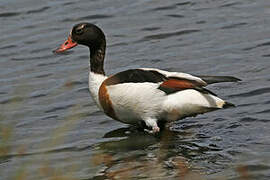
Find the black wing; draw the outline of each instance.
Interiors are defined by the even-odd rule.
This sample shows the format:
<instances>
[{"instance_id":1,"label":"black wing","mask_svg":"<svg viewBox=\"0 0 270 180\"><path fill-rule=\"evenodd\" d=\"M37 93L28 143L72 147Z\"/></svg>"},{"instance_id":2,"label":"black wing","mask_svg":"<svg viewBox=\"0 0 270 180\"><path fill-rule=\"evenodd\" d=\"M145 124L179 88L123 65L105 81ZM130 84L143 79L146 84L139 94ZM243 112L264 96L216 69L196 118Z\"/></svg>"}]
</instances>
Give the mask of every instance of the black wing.
<instances>
[{"instance_id":1,"label":"black wing","mask_svg":"<svg viewBox=\"0 0 270 180\"><path fill-rule=\"evenodd\" d=\"M112 85L124 83L136 83L151 82L155 83L162 82L168 79L166 76L156 71L152 70L135 69L131 69L129 70L123 71L111 76L106 79L106 85Z\"/></svg>"}]
</instances>

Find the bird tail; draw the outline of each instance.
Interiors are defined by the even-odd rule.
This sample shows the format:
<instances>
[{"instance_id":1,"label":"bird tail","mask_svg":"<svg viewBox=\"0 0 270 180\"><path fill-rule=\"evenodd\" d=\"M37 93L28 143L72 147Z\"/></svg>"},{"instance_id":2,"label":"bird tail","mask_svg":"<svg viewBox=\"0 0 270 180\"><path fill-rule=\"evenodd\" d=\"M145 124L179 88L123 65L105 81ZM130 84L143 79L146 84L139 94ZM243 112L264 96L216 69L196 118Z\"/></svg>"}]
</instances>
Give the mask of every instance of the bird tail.
<instances>
[{"instance_id":1,"label":"bird tail","mask_svg":"<svg viewBox=\"0 0 270 180\"><path fill-rule=\"evenodd\" d=\"M231 108L236 106L232 103L228 102L225 101L225 102L222 107L222 108L226 109L227 108Z\"/></svg>"},{"instance_id":2,"label":"bird tail","mask_svg":"<svg viewBox=\"0 0 270 180\"><path fill-rule=\"evenodd\" d=\"M225 82L235 82L240 81L242 80L235 77L229 76L197 76L199 77L208 84L211 84Z\"/></svg>"}]
</instances>

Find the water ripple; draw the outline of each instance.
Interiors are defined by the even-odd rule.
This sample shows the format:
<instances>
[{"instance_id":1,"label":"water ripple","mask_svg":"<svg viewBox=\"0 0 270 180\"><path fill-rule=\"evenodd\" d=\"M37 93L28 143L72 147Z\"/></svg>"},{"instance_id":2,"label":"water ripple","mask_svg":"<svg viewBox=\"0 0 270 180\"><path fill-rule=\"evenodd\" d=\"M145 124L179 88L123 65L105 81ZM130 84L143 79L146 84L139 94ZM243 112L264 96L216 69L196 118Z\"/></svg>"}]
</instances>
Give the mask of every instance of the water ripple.
<instances>
[{"instance_id":1,"label":"water ripple","mask_svg":"<svg viewBox=\"0 0 270 180\"><path fill-rule=\"evenodd\" d=\"M264 42L266 43L262 43L252 47L244 48L243 50L247 51L250 50L261 47L266 46L270 46L270 42Z\"/></svg>"},{"instance_id":2,"label":"water ripple","mask_svg":"<svg viewBox=\"0 0 270 180\"><path fill-rule=\"evenodd\" d=\"M234 129L239 127L242 126L241 124L237 123L232 123L227 127L225 128L228 129Z\"/></svg>"},{"instance_id":3,"label":"water ripple","mask_svg":"<svg viewBox=\"0 0 270 180\"><path fill-rule=\"evenodd\" d=\"M0 101L0 104L4 104L15 103L21 102L26 98L23 97L18 96L14 97L10 97L7 99Z\"/></svg>"},{"instance_id":4,"label":"water ripple","mask_svg":"<svg viewBox=\"0 0 270 180\"><path fill-rule=\"evenodd\" d=\"M4 50L5 49L10 49L18 47L15 45L8 45L6 46L0 47L0 49Z\"/></svg>"},{"instance_id":5,"label":"water ripple","mask_svg":"<svg viewBox=\"0 0 270 180\"><path fill-rule=\"evenodd\" d=\"M3 17L11 17L21 15L21 13L15 12L7 12L3 13L0 13L0 18Z\"/></svg>"},{"instance_id":6,"label":"water ripple","mask_svg":"<svg viewBox=\"0 0 270 180\"><path fill-rule=\"evenodd\" d=\"M95 15L91 15L75 18L66 18L61 21L64 22L69 21L73 21L75 22L87 20L89 21L97 19L104 19L111 18L114 16L112 15L96 14Z\"/></svg>"},{"instance_id":7,"label":"water ripple","mask_svg":"<svg viewBox=\"0 0 270 180\"><path fill-rule=\"evenodd\" d=\"M24 12L8 12L0 13L0 18L3 17L3 18L8 17L18 16L22 14L33 14L43 12L49 9L51 8L47 6L46 6L38 9L31 10Z\"/></svg>"},{"instance_id":8,"label":"water ripple","mask_svg":"<svg viewBox=\"0 0 270 180\"><path fill-rule=\"evenodd\" d=\"M220 6L221 7L230 7L240 4L240 2L229 2L231 3L227 3Z\"/></svg>"},{"instance_id":9,"label":"water ripple","mask_svg":"<svg viewBox=\"0 0 270 180\"><path fill-rule=\"evenodd\" d=\"M171 14L167 15L168 17L179 18L184 18L185 16L184 15L176 14Z\"/></svg>"},{"instance_id":10,"label":"water ripple","mask_svg":"<svg viewBox=\"0 0 270 180\"><path fill-rule=\"evenodd\" d=\"M239 26L243 26L248 24L244 22L242 23L238 23L234 24L221 27L221 29L225 29L238 28Z\"/></svg>"},{"instance_id":11,"label":"water ripple","mask_svg":"<svg viewBox=\"0 0 270 180\"><path fill-rule=\"evenodd\" d=\"M204 126L204 124L193 124L189 125L183 124L182 126L181 124L181 129L188 130L186 129L200 128Z\"/></svg>"},{"instance_id":12,"label":"water ripple","mask_svg":"<svg viewBox=\"0 0 270 180\"><path fill-rule=\"evenodd\" d=\"M257 114L263 114L268 113L266 114L270 113L270 109L266 109L268 110L265 110L257 112Z\"/></svg>"},{"instance_id":13,"label":"water ripple","mask_svg":"<svg viewBox=\"0 0 270 180\"><path fill-rule=\"evenodd\" d=\"M187 30L183 30L174 32L162 33L157 34L153 35L146 36L141 40L144 41L152 40L163 39L168 38L170 37L184 35L189 34L201 31L197 29L189 29Z\"/></svg>"},{"instance_id":14,"label":"water ripple","mask_svg":"<svg viewBox=\"0 0 270 180\"><path fill-rule=\"evenodd\" d=\"M172 6L166 6L158 7L151 10L156 11L168 10L171 10L176 8L176 6L174 5L170 5Z\"/></svg>"},{"instance_id":15,"label":"water ripple","mask_svg":"<svg viewBox=\"0 0 270 180\"><path fill-rule=\"evenodd\" d=\"M24 57L23 58L17 57L11 58L12 61L29 61L34 60L45 59L49 59L53 57L55 55L49 54L45 54L47 55L40 56L36 56L32 57L34 56Z\"/></svg>"},{"instance_id":16,"label":"water ripple","mask_svg":"<svg viewBox=\"0 0 270 180\"><path fill-rule=\"evenodd\" d=\"M44 111L45 113L49 113L56 112L56 111L68 109L74 106L75 105L70 104L72 105L65 105L58 107L54 107L48 110Z\"/></svg>"},{"instance_id":17,"label":"water ripple","mask_svg":"<svg viewBox=\"0 0 270 180\"><path fill-rule=\"evenodd\" d=\"M196 2L192 2L186 1L188 2L184 2L176 3L176 6L180 6L191 5L191 4L194 5L195 3Z\"/></svg>"},{"instance_id":18,"label":"water ripple","mask_svg":"<svg viewBox=\"0 0 270 180\"><path fill-rule=\"evenodd\" d=\"M50 9L50 7L47 6L37 9L27 11L26 14L30 14L39 13L43 12L49 9Z\"/></svg>"},{"instance_id":19,"label":"water ripple","mask_svg":"<svg viewBox=\"0 0 270 180\"><path fill-rule=\"evenodd\" d=\"M87 149L91 149L93 146L94 145L89 145L87 146L81 147L69 146L59 147L55 148L45 149L41 151L38 151L26 153L14 153L8 154L4 156L0 157L1 158L7 158L9 159L15 157L19 157L30 156L42 154L44 155L45 154L57 153L62 152L67 152L78 151L82 151Z\"/></svg>"},{"instance_id":20,"label":"water ripple","mask_svg":"<svg viewBox=\"0 0 270 180\"><path fill-rule=\"evenodd\" d=\"M258 120L258 119L250 117L243 117L245 118L241 118L240 121L243 122L253 122Z\"/></svg>"},{"instance_id":21,"label":"water ripple","mask_svg":"<svg viewBox=\"0 0 270 180\"><path fill-rule=\"evenodd\" d=\"M270 87L264 87L266 88L262 88L254 90L244 93L237 94L231 95L229 95L230 98L239 97L250 97L264 94L269 93L270 93Z\"/></svg>"},{"instance_id":22,"label":"water ripple","mask_svg":"<svg viewBox=\"0 0 270 180\"><path fill-rule=\"evenodd\" d=\"M114 16L112 15L107 15L101 14L97 14L95 15L90 15L78 18L77 20L79 21L84 20L98 19L102 19L111 18Z\"/></svg>"},{"instance_id":23,"label":"water ripple","mask_svg":"<svg viewBox=\"0 0 270 180\"><path fill-rule=\"evenodd\" d=\"M49 115L51 116L46 116L41 119L42 120L55 119L59 117L58 115Z\"/></svg>"},{"instance_id":24,"label":"water ripple","mask_svg":"<svg viewBox=\"0 0 270 180\"><path fill-rule=\"evenodd\" d=\"M43 74L35 76L35 78L43 78L48 77L54 74L50 73L46 73L48 74Z\"/></svg>"},{"instance_id":25,"label":"water ripple","mask_svg":"<svg viewBox=\"0 0 270 180\"><path fill-rule=\"evenodd\" d=\"M160 27L146 27L141 29L143 31L155 31L161 29Z\"/></svg>"},{"instance_id":26,"label":"water ripple","mask_svg":"<svg viewBox=\"0 0 270 180\"><path fill-rule=\"evenodd\" d=\"M39 94L35 95L29 97L31 98L38 98L47 96L47 94Z\"/></svg>"}]
</instances>

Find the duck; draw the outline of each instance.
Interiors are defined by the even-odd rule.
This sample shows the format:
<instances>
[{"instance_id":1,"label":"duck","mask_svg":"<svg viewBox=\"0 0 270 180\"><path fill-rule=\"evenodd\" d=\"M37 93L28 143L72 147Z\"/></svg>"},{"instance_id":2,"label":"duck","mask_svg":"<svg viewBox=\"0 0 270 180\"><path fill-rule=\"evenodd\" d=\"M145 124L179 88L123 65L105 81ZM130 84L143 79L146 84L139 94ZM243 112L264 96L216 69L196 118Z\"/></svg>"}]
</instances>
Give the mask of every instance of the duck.
<instances>
[{"instance_id":1,"label":"duck","mask_svg":"<svg viewBox=\"0 0 270 180\"><path fill-rule=\"evenodd\" d=\"M206 88L207 85L216 83L227 82L236 82L241 80L232 76L197 76L182 72L171 72L155 68L147 68L129 69L106 77L104 69L104 62L106 50L106 40L104 32L97 26L91 23L83 22L73 26L69 34L68 38L60 47L53 51L55 53L62 53L78 45L83 45L88 47L90 52L89 85L90 94L97 105L106 115L113 119L123 123L137 126L143 123L147 132L152 133L156 133L160 132L160 128L159 122L170 123L188 117L194 116L208 112L236 106L235 105L220 98L214 93Z\"/></svg>"}]
</instances>

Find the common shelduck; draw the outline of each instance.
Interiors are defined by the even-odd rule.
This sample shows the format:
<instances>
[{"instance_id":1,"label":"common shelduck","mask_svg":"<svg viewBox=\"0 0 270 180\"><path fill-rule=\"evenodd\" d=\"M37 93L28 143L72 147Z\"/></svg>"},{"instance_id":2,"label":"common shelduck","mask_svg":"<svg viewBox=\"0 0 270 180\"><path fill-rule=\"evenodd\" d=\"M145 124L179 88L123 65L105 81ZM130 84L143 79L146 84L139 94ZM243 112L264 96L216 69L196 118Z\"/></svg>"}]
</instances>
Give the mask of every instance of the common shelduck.
<instances>
[{"instance_id":1,"label":"common shelduck","mask_svg":"<svg viewBox=\"0 0 270 180\"><path fill-rule=\"evenodd\" d=\"M189 116L193 116L215 110L233 106L234 105L223 100L213 93L205 88L208 84L223 82L235 82L241 80L237 78L229 76L196 76L185 73L164 71L159 69L149 68L130 69L110 76L106 76L104 70L104 62L106 46L105 36L102 30L94 24L88 23L79 23L73 27L69 35L68 40L63 43L58 49L53 52L60 53L72 48L79 44L89 46L90 53L89 90L94 100L100 109L108 116L118 121L129 124L141 124L143 121L149 132L156 133L160 131L159 122L172 122Z\"/></svg>"}]
</instances>

